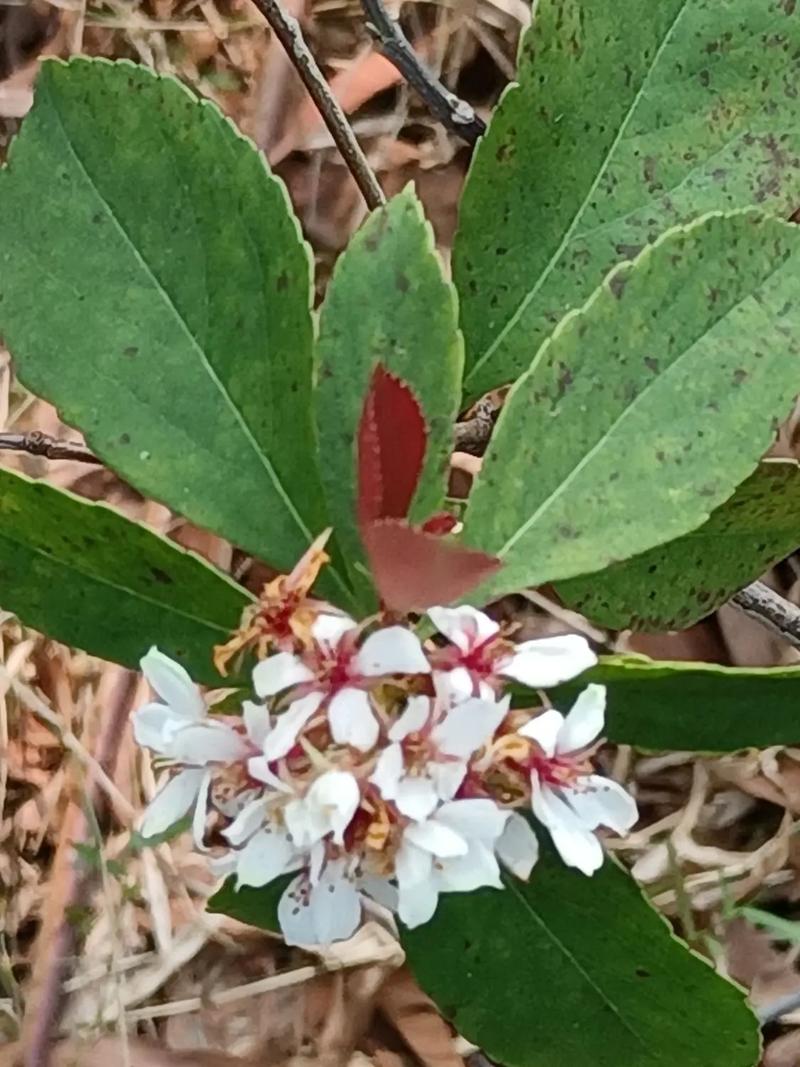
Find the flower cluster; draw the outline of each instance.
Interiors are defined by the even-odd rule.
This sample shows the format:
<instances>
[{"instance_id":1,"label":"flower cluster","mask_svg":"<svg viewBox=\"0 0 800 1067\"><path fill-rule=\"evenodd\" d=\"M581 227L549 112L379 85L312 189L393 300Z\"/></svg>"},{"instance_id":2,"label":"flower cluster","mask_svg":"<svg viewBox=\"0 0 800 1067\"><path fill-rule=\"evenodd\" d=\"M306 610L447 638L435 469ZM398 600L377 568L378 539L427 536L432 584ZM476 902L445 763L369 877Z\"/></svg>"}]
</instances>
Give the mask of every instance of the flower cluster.
<instances>
[{"instance_id":1,"label":"flower cluster","mask_svg":"<svg viewBox=\"0 0 800 1067\"><path fill-rule=\"evenodd\" d=\"M224 646L222 659L249 646L262 656L252 671L253 701L244 701L240 717L212 713L184 669L153 648L141 665L159 700L135 712L135 739L168 762L165 781L145 814L141 832L150 837L192 812L195 845L210 854L217 873L234 876L237 886L263 886L282 875L294 874L279 903L279 918L286 941L297 944L326 943L351 936L373 903L391 908L408 927L424 923L434 914L440 892L463 892L486 886L501 888L500 864L522 880L530 877L539 849L527 811L547 829L564 862L590 875L602 864L603 852L595 832L601 826L623 834L638 818L634 801L618 784L593 772L591 760L604 726L605 690L589 684L565 717L556 709L512 710L507 687L512 680L539 692L577 676L596 661L585 639L572 634L514 644L495 621L472 607L430 608L427 619L439 633L423 642L409 626L372 620L361 623L306 597L303 581L283 587L288 611L280 611L281 586L268 586L262 612L251 609L238 636ZM321 546L317 546L312 565L318 568Z\"/></svg>"}]
</instances>

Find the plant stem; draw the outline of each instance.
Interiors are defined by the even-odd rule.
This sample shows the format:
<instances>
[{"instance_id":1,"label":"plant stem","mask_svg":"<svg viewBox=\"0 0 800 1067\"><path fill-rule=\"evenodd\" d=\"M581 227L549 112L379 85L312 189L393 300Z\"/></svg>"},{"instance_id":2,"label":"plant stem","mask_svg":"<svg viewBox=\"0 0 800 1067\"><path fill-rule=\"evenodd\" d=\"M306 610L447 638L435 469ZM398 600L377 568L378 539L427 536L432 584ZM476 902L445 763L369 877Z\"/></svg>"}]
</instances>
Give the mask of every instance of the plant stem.
<instances>
[{"instance_id":1,"label":"plant stem","mask_svg":"<svg viewBox=\"0 0 800 1067\"><path fill-rule=\"evenodd\" d=\"M784 639L794 647L800 649L800 608L775 592L762 582L756 581L734 595L731 602L742 611L754 618L767 628Z\"/></svg>"},{"instance_id":2,"label":"plant stem","mask_svg":"<svg viewBox=\"0 0 800 1067\"><path fill-rule=\"evenodd\" d=\"M378 207L385 203L384 194L357 140L344 112L332 93L313 55L304 40L300 26L296 19L284 11L276 0L253 0L254 4L264 16L273 32L280 42L317 107L336 145L370 209Z\"/></svg>"},{"instance_id":3,"label":"plant stem","mask_svg":"<svg viewBox=\"0 0 800 1067\"><path fill-rule=\"evenodd\" d=\"M53 460L64 459L93 464L100 464L100 460L81 444L60 441L41 431L35 430L24 433L0 433L0 450L7 450L23 452Z\"/></svg>"},{"instance_id":4,"label":"plant stem","mask_svg":"<svg viewBox=\"0 0 800 1067\"><path fill-rule=\"evenodd\" d=\"M485 133L486 125L477 115L472 106L451 92L427 70L397 24L386 11L382 0L362 0L362 6L369 21L368 28L379 43L382 52L421 97L434 117L455 134L468 143L473 144Z\"/></svg>"}]
</instances>

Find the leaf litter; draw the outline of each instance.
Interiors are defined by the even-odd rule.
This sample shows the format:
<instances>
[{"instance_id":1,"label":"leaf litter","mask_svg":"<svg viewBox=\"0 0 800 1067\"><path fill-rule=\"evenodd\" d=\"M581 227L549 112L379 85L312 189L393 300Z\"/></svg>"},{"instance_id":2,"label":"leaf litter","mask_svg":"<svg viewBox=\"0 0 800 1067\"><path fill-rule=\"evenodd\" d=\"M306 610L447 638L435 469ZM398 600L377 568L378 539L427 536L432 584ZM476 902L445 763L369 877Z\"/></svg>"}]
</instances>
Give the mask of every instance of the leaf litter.
<instances>
[{"instance_id":1,"label":"leaf litter","mask_svg":"<svg viewBox=\"0 0 800 1067\"><path fill-rule=\"evenodd\" d=\"M142 699L141 683L125 671L56 645L0 613L0 1066L20 1063L20 1039L35 1031L37 1015L52 996L54 945L70 944L60 1031L54 1064L104 1065L112 1056L136 1067L319 1062L356 1067L454 1067L479 1054L452 1032L404 969L398 945L374 923L332 957L287 949L278 940L202 909L214 886L184 837L147 849L131 849L130 827L155 789L153 769L132 745L126 713ZM786 748L708 759L680 752L654 756L623 749L605 753L609 772L635 790L643 816L640 829L613 846L681 936L748 989L760 1010L800 990L800 850L793 830L800 815L800 750ZM5 45L0 84L0 155L30 100L38 51L128 57L179 76L219 103L272 159L289 189L316 255L319 289L364 212L354 187L279 50L268 43L259 18L244 0L157 0L134 4L113 0L37 0L25 10L35 21L33 52ZM468 156L461 146L440 130L372 48L357 6L338 0L291 0L389 193L414 180L447 256ZM427 61L486 116L513 67L516 40L530 13L519 0L481 0L469 11L412 1L403 7L403 21ZM635 650L660 658L707 659L740 665L795 663L800 657L740 613L727 609L678 635L601 634L583 625L615 651ZM224 570L245 574L252 565L228 545L140 497L108 471L3 453L3 464L119 508L206 556ZM50 406L23 393L4 354L0 362L0 426L41 431L71 437ZM545 588L529 598L505 598L497 610L521 623L524 638L558 629L559 610ZM787 1067L800 1059L800 1006L768 1025L764 1067ZM456 452L451 489L462 496L481 459ZM800 565L791 560L771 572L770 581L797 601ZM800 457L797 416L785 425L778 446L782 455ZM108 774L105 788L89 782L98 761Z\"/></svg>"}]
</instances>

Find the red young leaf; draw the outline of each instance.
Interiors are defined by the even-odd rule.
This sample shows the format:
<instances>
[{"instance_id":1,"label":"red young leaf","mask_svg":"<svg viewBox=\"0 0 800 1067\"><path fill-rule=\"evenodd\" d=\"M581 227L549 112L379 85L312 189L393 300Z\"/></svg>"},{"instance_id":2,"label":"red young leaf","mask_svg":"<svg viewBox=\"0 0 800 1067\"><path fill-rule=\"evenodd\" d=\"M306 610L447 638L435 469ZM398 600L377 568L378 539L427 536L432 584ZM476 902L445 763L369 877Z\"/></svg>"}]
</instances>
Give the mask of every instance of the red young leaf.
<instances>
[{"instance_id":1,"label":"red young leaf","mask_svg":"<svg viewBox=\"0 0 800 1067\"><path fill-rule=\"evenodd\" d=\"M362 535L376 587L385 606L400 613L421 612L434 605L446 605L458 599L495 572L501 565L501 561L480 551L464 547L410 525L403 520L390 518L362 525Z\"/></svg>"},{"instance_id":2,"label":"red young leaf","mask_svg":"<svg viewBox=\"0 0 800 1067\"><path fill-rule=\"evenodd\" d=\"M438 536L443 536L451 533L458 524L459 520L456 516L445 511L435 513L431 516L422 524L421 528L424 532Z\"/></svg>"},{"instance_id":3,"label":"red young leaf","mask_svg":"<svg viewBox=\"0 0 800 1067\"><path fill-rule=\"evenodd\" d=\"M427 430L419 403L407 384L389 373L379 363L374 370L362 412L358 434L358 473L359 485L358 516L361 526L376 519L405 517L408 513L421 472L427 443Z\"/></svg>"}]
</instances>

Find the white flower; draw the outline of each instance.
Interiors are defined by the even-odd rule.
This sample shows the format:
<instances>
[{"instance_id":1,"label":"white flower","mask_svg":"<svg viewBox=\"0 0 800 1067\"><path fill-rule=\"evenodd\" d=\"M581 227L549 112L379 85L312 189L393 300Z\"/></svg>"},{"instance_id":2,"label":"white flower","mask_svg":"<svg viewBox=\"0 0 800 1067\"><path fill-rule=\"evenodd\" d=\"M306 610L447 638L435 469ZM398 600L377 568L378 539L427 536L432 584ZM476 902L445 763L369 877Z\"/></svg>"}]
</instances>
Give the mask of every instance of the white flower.
<instances>
[{"instance_id":1,"label":"white flower","mask_svg":"<svg viewBox=\"0 0 800 1067\"><path fill-rule=\"evenodd\" d=\"M454 608L434 607L427 612L437 628L453 645L441 655L443 669L434 671L434 679L439 695L453 704L472 695L490 696L499 683L500 677L510 678L532 688L542 689L557 685L574 677L595 664L598 660L584 637L573 634L531 640L514 645L500 637L500 626L484 613L468 606Z\"/></svg>"},{"instance_id":2,"label":"white flower","mask_svg":"<svg viewBox=\"0 0 800 1067\"><path fill-rule=\"evenodd\" d=\"M503 864L520 880L527 881L538 858L539 852L538 841L528 821L517 812L511 812L502 833L495 844L495 853Z\"/></svg>"},{"instance_id":3,"label":"white flower","mask_svg":"<svg viewBox=\"0 0 800 1067\"><path fill-rule=\"evenodd\" d=\"M635 802L625 789L612 780L595 774L585 773L585 751L599 737L604 725L605 687L590 684L578 698L566 718L553 708L535 717L519 731L520 735L535 740L544 756L534 759L531 771L532 811L548 830L564 862L590 876L603 864L603 849L593 831L602 825L623 835L636 823L638 814Z\"/></svg>"},{"instance_id":4,"label":"white flower","mask_svg":"<svg viewBox=\"0 0 800 1067\"><path fill-rule=\"evenodd\" d=\"M349 617L320 614L311 626L314 648L302 656L283 652L263 660L253 670L253 681L258 695L263 698L274 696L288 689L297 690L297 697L285 714L291 716L286 724L284 745L292 746L298 734L325 701L332 736L335 742L365 752L374 747L379 735L379 725L371 706L369 691L381 678L395 674L430 673L430 667L417 637L403 626L386 627L371 634L359 648L356 642L357 624ZM264 754L274 760L273 750Z\"/></svg>"},{"instance_id":5,"label":"white flower","mask_svg":"<svg viewBox=\"0 0 800 1067\"><path fill-rule=\"evenodd\" d=\"M133 728L136 741L160 755L183 765L184 769L164 781L145 812L139 830L146 837L162 833L194 808L193 831L196 843L201 847L204 827L210 777L209 765L236 761L243 757L248 747L244 738L224 723L209 720L205 700L183 667L152 647L140 662L143 673L163 702L150 702L133 714Z\"/></svg>"},{"instance_id":6,"label":"white flower","mask_svg":"<svg viewBox=\"0 0 800 1067\"><path fill-rule=\"evenodd\" d=\"M509 813L500 809L492 799L477 798L451 801L442 805L428 819L412 823L404 829L402 843L396 856L395 871L398 888L398 914L407 927L413 927L428 921L435 912L439 893L445 891L465 892L484 886L502 888L498 863L494 854L495 843L503 832Z\"/></svg>"},{"instance_id":7,"label":"white flower","mask_svg":"<svg viewBox=\"0 0 800 1067\"><path fill-rule=\"evenodd\" d=\"M327 945L334 941L347 939L354 934L361 920L361 896L353 882L348 876L346 859L328 861L316 878L304 873L294 879L285 890L278 905L278 918L284 939L288 945Z\"/></svg>"},{"instance_id":8,"label":"white flower","mask_svg":"<svg viewBox=\"0 0 800 1067\"><path fill-rule=\"evenodd\" d=\"M410 734L419 732L428 722L433 702L427 696L411 696L402 714L389 731L390 744L382 751L370 780L379 790L384 799L393 801L401 814L416 820L424 819L432 813L439 802L452 800L465 777L468 758L491 739L508 710L509 699L498 702L474 698L446 711L440 722L431 729L428 758L414 766L411 772L406 769L402 743Z\"/></svg>"},{"instance_id":9,"label":"white flower","mask_svg":"<svg viewBox=\"0 0 800 1067\"><path fill-rule=\"evenodd\" d=\"M233 861L231 869L236 874L237 888L242 885L262 887L283 874L303 866L305 857L295 846L285 828L277 817L278 810L274 802L275 794L265 794L246 805L233 822L223 833L235 850L229 855Z\"/></svg>"}]
</instances>

